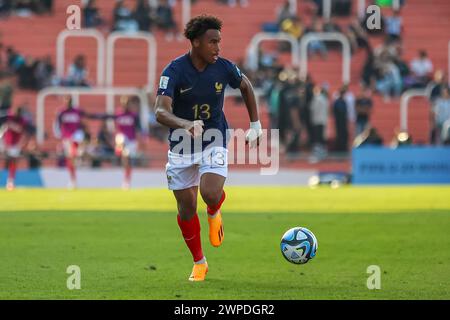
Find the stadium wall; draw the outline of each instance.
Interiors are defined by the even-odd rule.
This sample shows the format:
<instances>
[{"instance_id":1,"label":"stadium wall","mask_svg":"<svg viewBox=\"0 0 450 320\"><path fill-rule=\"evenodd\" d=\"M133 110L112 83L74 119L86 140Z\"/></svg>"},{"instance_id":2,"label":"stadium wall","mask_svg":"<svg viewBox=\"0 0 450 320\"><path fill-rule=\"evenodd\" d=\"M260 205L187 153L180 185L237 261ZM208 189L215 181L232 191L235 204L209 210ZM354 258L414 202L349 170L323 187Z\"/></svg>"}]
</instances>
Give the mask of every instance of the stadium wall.
<instances>
[{"instance_id":1,"label":"stadium wall","mask_svg":"<svg viewBox=\"0 0 450 320\"><path fill-rule=\"evenodd\" d=\"M258 170L230 170L226 185L247 186L271 186L278 185L282 186L291 185L307 185L308 181L310 177L318 173L312 170L281 170L275 175L260 175ZM16 187L55 188L66 188L69 181L68 171L63 168L46 168L41 170L20 170L17 172L16 183ZM124 173L120 168L106 169L88 169L82 168L77 171L77 180L79 188L120 188L122 184ZM167 188L167 183L164 170L151 170L137 169L133 171L131 188L149 188L160 187ZM7 173L6 169L0 172L0 187L6 186Z\"/></svg>"},{"instance_id":2,"label":"stadium wall","mask_svg":"<svg viewBox=\"0 0 450 320\"><path fill-rule=\"evenodd\" d=\"M353 184L450 184L450 147L416 146L402 146L395 149L383 147L363 147L354 149L352 158Z\"/></svg>"}]
</instances>

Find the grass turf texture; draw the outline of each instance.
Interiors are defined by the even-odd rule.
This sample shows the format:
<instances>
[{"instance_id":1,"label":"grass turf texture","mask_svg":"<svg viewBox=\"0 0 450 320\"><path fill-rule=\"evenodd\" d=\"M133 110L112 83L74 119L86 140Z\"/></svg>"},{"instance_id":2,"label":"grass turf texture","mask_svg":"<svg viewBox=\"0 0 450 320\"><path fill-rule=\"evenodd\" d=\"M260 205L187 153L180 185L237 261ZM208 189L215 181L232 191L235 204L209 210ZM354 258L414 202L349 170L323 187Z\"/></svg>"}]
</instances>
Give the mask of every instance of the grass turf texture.
<instances>
[{"instance_id":1,"label":"grass turf texture","mask_svg":"<svg viewBox=\"0 0 450 320\"><path fill-rule=\"evenodd\" d=\"M11 192L0 191L0 299L450 299L450 187L348 187L335 190L324 188L315 189L287 187L272 188L228 187L224 206L225 240L221 248L213 248L208 241L205 207L200 200L199 212L202 229L203 246L210 268L206 282L192 283L187 280L192 266L191 257L182 239L176 222L174 201L169 191L157 189L123 191L115 190L18 190ZM291 265L281 255L279 245L281 235L293 226L305 226L314 232L319 242L318 256L305 265ZM368 290L366 286L368 265L378 265L381 269L381 290ZM77 264L81 269L81 290L68 290L66 267Z\"/></svg>"}]
</instances>

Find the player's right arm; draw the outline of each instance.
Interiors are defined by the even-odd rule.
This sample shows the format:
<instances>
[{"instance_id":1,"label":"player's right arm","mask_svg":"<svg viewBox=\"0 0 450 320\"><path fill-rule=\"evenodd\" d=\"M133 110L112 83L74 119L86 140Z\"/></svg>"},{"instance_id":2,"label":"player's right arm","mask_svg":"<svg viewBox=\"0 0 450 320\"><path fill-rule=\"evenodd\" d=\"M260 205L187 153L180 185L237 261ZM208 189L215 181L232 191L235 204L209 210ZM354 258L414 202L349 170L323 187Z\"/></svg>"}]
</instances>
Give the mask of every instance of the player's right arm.
<instances>
[{"instance_id":1,"label":"player's right arm","mask_svg":"<svg viewBox=\"0 0 450 320\"><path fill-rule=\"evenodd\" d=\"M173 114L172 107L172 98L168 96L164 95L158 95L156 99L155 106L155 110L156 120L161 124L170 128L175 129L184 129L188 131L192 136L196 137L202 134L204 124L202 120L191 121L178 117Z\"/></svg>"}]
</instances>

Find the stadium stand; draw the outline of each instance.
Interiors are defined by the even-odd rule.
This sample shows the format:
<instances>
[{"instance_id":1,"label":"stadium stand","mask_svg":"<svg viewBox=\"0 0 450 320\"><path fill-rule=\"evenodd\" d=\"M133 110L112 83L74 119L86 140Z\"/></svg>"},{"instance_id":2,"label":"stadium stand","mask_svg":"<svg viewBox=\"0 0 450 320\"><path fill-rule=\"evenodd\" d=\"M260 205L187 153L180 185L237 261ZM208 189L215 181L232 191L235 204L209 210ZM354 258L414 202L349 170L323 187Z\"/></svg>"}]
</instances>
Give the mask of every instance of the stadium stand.
<instances>
[{"instance_id":1,"label":"stadium stand","mask_svg":"<svg viewBox=\"0 0 450 320\"><path fill-rule=\"evenodd\" d=\"M403 19L403 59L409 63L421 49L426 49L435 69L447 70L448 42L450 38L450 2L446 0L431 0L427 1L407 0L401 11ZM245 58L247 46L253 36L260 31L264 23L276 21L276 9L285 2L281 0L259 1L250 1L250 5L245 7L229 7L212 0L198 0L192 6L192 16L203 13L221 13L224 21L222 55L237 62L242 62ZM68 0L54 1L53 15L44 15L28 17L11 16L0 20L1 41L6 47L11 46L23 55L38 58L50 55L54 65L56 56L56 37L66 24L66 8L73 4L81 5L80 1ZM143 87L146 82L146 59L147 51L145 43L133 40L118 40L115 60L116 72L114 79L114 86ZM374 106L371 120L386 144L393 139L395 130L399 129L399 98L386 101L379 95L373 95ZM326 82L333 93L341 86L341 55L337 50L329 51L326 61L316 56L310 62L309 71L316 83L320 84ZM425 99L415 98L411 102L408 122L410 133L415 143L428 143L430 130L429 117L429 103ZM69 39L67 42L65 70L79 53L86 56L89 73L88 79L95 84L96 74L96 49L94 41L90 39ZM185 40L167 41L164 32L158 30L153 32L158 44L157 75L161 72L164 66L173 58L186 52L189 43ZM243 105L233 98L227 98L225 111L231 127L248 127L248 121ZM45 125L47 136L44 148L51 151L56 149L57 142L52 133L52 123L60 102L57 98L48 98ZM151 160L150 166L160 166L165 163L166 153L166 142L151 138L145 148ZM350 90L356 95L359 91L360 74L365 60L365 53L361 50L354 53L352 58ZM97 0L97 4L105 26L99 28L105 36L110 30L114 1ZM93 112L101 112L105 110L105 97L80 97L80 106ZM13 107L27 101L35 113L36 92L28 90L14 90ZM313 11L311 1L298 1L298 14L306 26L312 22ZM287 167L310 167L305 158L289 161L286 157L281 163ZM327 168L348 168L350 162L327 160ZM264 102L260 107L263 125L267 128L269 121L267 108ZM182 17L181 6L178 2L174 8L175 21L180 25ZM352 17L337 17L332 21L344 26L350 23ZM382 43L382 36L370 36L370 43L374 47ZM334 123L330 116L327 136L334 137ZM124 3L133 9L135 2L128 0ZM289 56L281 55L281 62L289 62ZM93 124L92 129L93 133L100 128L100 124ZM352 12L356 14L356 1L353 1ZM383 13L390 14L391 8L383 8ZM319 163L314 166L320 169L323 163ZM48 165L55 165L52 160Z\"/></svg>"}]
</instances>

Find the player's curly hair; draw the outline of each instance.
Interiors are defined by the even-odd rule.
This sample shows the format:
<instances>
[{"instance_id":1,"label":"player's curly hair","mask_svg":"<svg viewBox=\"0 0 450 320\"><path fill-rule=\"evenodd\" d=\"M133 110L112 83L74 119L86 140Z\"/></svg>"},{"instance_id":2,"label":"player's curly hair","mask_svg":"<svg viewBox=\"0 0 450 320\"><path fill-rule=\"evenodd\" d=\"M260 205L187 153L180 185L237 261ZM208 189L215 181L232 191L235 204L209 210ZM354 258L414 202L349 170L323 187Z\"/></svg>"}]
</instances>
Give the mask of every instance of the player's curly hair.
<instances>
[{"instance_id":1,"label":"player's curly hair","mask_svg":"<svg viewBox=\"0 0 450 320\"><path fill-rule=\"evenodd\" d=\"M185 37L191 41L201 36L206 33L208 29L213 29L221 31L222 26L222 22L219 18L209 15L203 14L193 18L188 22L184 31Z\"/></svg>"}]
</instances>

